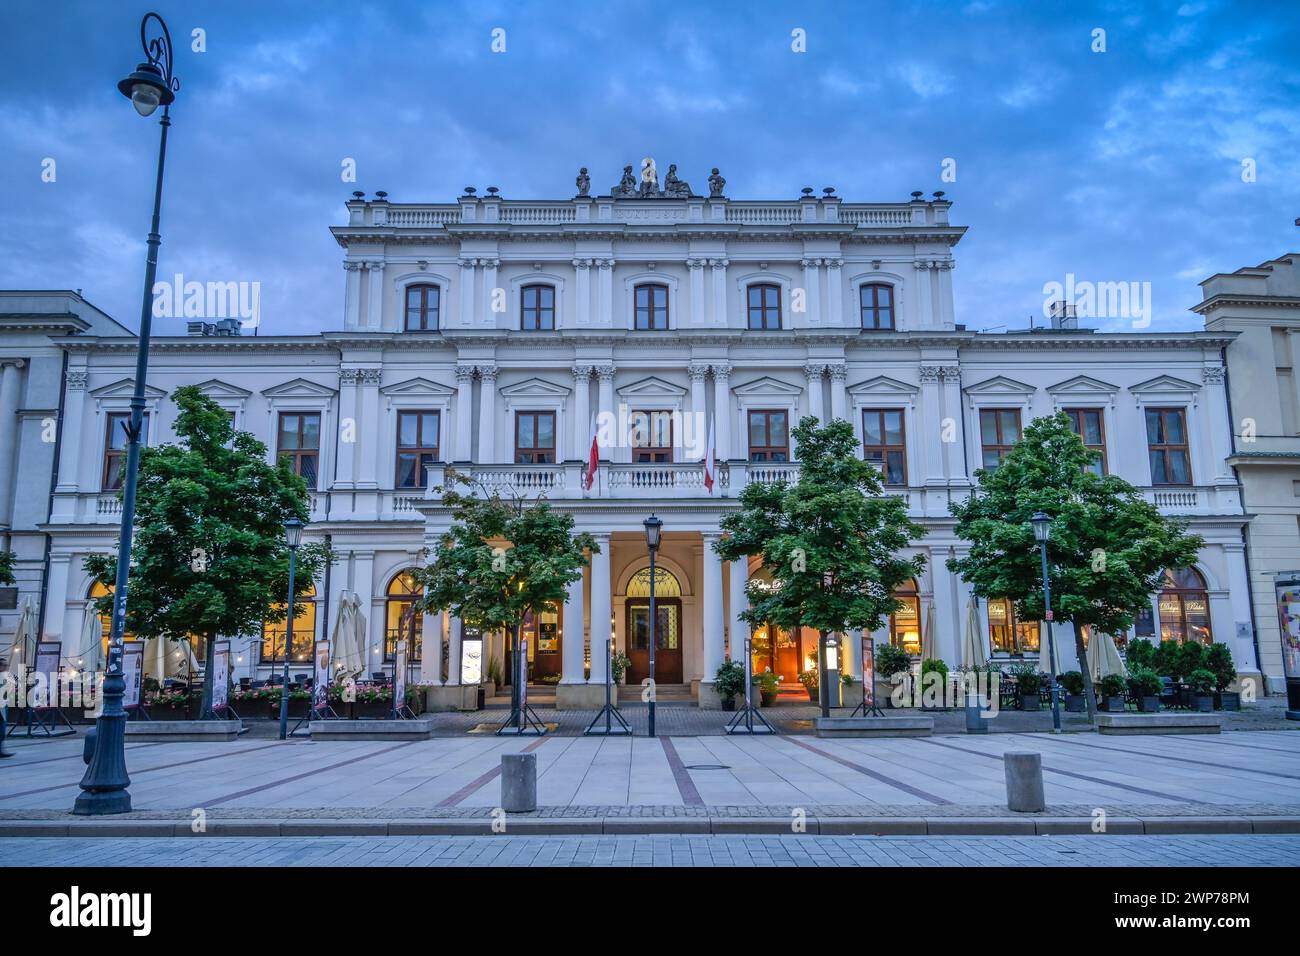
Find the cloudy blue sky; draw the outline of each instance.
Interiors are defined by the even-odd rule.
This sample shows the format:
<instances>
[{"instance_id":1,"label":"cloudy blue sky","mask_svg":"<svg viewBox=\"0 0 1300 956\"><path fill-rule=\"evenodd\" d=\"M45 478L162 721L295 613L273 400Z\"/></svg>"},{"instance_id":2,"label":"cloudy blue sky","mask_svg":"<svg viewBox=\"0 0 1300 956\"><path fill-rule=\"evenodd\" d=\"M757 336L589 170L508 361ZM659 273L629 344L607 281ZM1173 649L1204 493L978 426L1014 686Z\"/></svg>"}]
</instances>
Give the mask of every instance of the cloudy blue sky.
<instances>
[{"instance_id":1,"label":"cloudy blue sky","mask_svg":"<svg viewBox=\"0 0 1300 956\"><path fill-rule=\"evenodd\" d=\"M339 328L342 300L341 252L329 234L351 189L386 189L395 201L448 201L467 183L515 198L571 196L577 166L587 165L602 192L629 162L651 154L702 189L709 166L721 166L733 198L793 198L802 186L834 185L848 201L899 201L915 190L945 189L969 232L956 251L957 319L975 328L1022 327L1042 309L1044 283L1066 279L1151 282L1155 330L1196 327L1197 280L1300 248L1300 7L1294 3L897 2L507 3L157 0L177 42L181 90L174 110L165 198L161 274L263 283L263 334ZM5 0L0 49L0 288L74 288L130 326L136 323L157 138L157 123L137 117L114 85L139 59L137 24L146 8L118 0ZM339 181L343 157L358 161L356 186ZM206 53L190 51L192 29L206 30ZM505 29L506 53L491 52L491 31ZM956 182L940 181L944 158L956 160ZM791 51L794 29L806 30L806 53ZM44 159L56 160L56 181L41 181ZM1091 50L1096 29L1105 30L1105 53ZM1242 181L1247 159L1256 181Z\"/></svg>"}]
</instances>

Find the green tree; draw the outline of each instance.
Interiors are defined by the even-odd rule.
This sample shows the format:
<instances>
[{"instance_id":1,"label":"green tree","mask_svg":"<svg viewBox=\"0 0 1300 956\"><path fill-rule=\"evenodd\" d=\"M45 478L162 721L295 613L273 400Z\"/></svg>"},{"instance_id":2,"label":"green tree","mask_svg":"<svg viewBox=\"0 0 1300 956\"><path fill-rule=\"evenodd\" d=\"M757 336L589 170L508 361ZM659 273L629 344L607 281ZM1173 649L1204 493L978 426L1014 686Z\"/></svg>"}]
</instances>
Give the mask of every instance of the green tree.
<instances>
[{"instance_id":1,"label":"green tree","mask_svg":"<svg viewBox=\"0 0 1300 956\"><path fill-rule=\"evenodd\" d=\"M234 431L229 414L194 386L183 386L172 397L179 411L174 427L178 442L141 450L136 521L128 588L126 629L141 639L160 638L177 641L196 636L204 640L209 664L217 636L260 632L264 621L284 620L288 577L288 553L282 524L291 517L306 521L310 509L306 483L284 463L267 464L267 447L250 433ZM329 558L322 544L308 544L299 549L294 599L301 598ZM89 556L84 567L110 590L115 586L117 554ZM201 717L212 718L212 667L207 666L204 677ZM99 613L112 613L112 596L107 594L96 604ZM294 601L294 616L305 613L306 605Z\"/></svg>"},{"instance_id":2,"label":"green tree","mask_svg":"<svg viewBox=\"0 0 1300 956\"><path fill-rule=\"evenodd\" d=\"M481 495L457 491L455 486L470 487L473 483L465 476L453 475L442 491L441 502L451 513L453 525L438 540L425 567L414 573L425 592L420 607L428 614L447 610L465 623L485 631L507 630L511 635L513 649L518 647L520 626L528 613L565 600L569 586L580 579L587 561L584 552L599 553L599 547L589 532L575 533L573 514L556 511L543 499L526 506L522 500L507 502L496 493ZM511 675L512 687L518 678Z\"/></svg>"},{"instance_id":3,"label":"green tree","mask_svg":"<svg viewBox=\"0 0 1300 956\"><path fill-rule=\"evenodd\" d=\"M786 630L809 625L821 636L855 629L876 630L898 606L893 594L897 587L924 569L924 556L900 557L898 553L925 534L925 529L908 518L904 498L884 494L878 469L861 458L851 424L838 419L822 427L812 416L803 418L793 432L800 471L796 483L748 484L739 497L740 509L724 516L720 527L729 535L714 546L720 557L732 561L759 554L771 584L751 579L745 589L751 606L740 616L754 628L770 622Z\"/></svg>"},{"instance_id":4,"label":"green tree","mask_svg":"<svg viewBox=\"0 0 1300 956\"><path fill-rule=\"evenodd\" d=\"M14 583L15 579L13 573L13 564L15 560L15 554L11 551L0 551L0 584L8 585Z\"/></svg>"},{"instance_id":5,"label":"green tree","mask_svg":"<svg viewBox=\"0 0 1300 956\"><path fill-rule=\"evenodd\" d=\"M1018 618L1041 621L1045 614L1040 553L1029 519L1037 510L1052 517L1048 546L1049 577L1054 620L1072 622L1079 661L1085 661L1083 627L1094 633L1119 633L1130 627L1138 610L1149 606L1150 595L1158 588L1164 569L1190 566L1203 544L1201 537L1185 533L1185 524L1164 516L1131 485L1115 475L1098 476L1087 466L1099 456L1085 448L1064 413L1031 421L1022 438L995 470L978 470L979 491L949 508L957 519L956 535L972 544L969 556L948 561L949 569L963 576L979 596L1011 599ZM1090 673L1083 668L1089 720L1096 716L1095 694Z\"/></svg>"}]
</instances>

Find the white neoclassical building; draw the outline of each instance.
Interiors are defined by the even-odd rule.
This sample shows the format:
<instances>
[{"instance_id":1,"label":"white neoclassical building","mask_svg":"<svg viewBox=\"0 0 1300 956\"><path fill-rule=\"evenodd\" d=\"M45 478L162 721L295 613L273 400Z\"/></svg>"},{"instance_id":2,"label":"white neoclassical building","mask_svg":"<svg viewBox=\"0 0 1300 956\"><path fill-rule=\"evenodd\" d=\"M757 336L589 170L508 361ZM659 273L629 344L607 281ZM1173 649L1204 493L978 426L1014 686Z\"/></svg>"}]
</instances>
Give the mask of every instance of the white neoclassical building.
<instances>
[{"instance_id":1,"label":"white neoclassical building","mask_svg":"<svg viewBox=\"0 0 1300 956\"><path fill-rule=\"evenodd\" d=\"M494 188L443 203L398 203L381 194L346 202L347 221L333 229L344 260L343 331L308 335L232 334L213 322L190 322L190 334L155 338L148 381L151 445L169 440L175 388L195 382L307 478L312 489L311 536L327 537L338 554L292 654L308 659L308 637L327 637L344 590L358 595L368 620L374 671L391 656L395 627L413 597L406 573L449 522L432 489L452 467L492 489L548 497L601 542L580 585L528 624L532 675L558 675L560 705L593 705L604 679L604 640L628 654L633 682L647 669L648 562L641 522L653 511L665 522L657 585L661 618L658 681L688 686L708 705L713 674L749 630L739 619L749 567L720 561L711 546L745 484L795 475L790 429L802 415L847 419L928 535L914 545L930 560L876 640L957 660L970 588L946 567L966 546L953 536L948 504L969 492L976 467L995 464L1031 418L1065 409L1104 459L1101 466L1128 479L1168 514L1183 516L1207 542L1194 569L1173 576L1134 628L1138 635L1225 641L1243 674L1259 674L1243 540L1247 519L1233 470L1223 357L1231 332L1101 334L1064 326L1016 333L976 334L958 323L951 282L955 249L964 234L941 195L890 203L849 203L832 192L764 202L730 198L715 170L703 197L672 176L625 179L605 195L591 195L583 172L576 197L546 201L504 199ZM116 546L120 429L132 387L135 340L105 317L65 335L55 330L0 337L0 413L25 423L19 438L0 427L5 466L28 484L19 590L42 595L42 632L70 648L81 630L92 587L83 559ZM464 628L442 615L420 621L419 679L461 695ZM1040 623L1017 620L1004 602L978 602L991 659L1038 658ZM812 637L762 628L753 633L754 663L793 681L812 651ZM271 633L234 636L238 673L266 673L284 648ZM61 419L56 453L40 444L34 421L47 412ZM600 466L590 489L582 479L597 423ZM711 431L718 465L711 491L702 464ZM1072 638L1062 629L1057 644L1073 667ZM487 655L501 657L501 638L485 634ZM46 355L40 388L28 357Z\"/></svg>"}]
</instances>

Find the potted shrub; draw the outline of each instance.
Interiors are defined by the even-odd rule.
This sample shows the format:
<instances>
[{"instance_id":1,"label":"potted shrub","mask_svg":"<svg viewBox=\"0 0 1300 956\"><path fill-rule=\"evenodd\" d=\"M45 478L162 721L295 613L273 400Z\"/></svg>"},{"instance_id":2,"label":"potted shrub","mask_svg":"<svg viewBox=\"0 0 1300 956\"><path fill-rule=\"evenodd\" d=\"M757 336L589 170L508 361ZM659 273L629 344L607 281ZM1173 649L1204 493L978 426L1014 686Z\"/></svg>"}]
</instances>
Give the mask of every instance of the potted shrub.
<instances>
[{"instance_id":1,"label":"potted shrub","mask_svg":"<svg viewBox=\"0 0 1300 956\"><path fill-rule=\"evenodd\" d=\"M1158 676L1166 676L1177 682L1184 676L1183 666L1184 656L1181 647L1177 641L1165 640L1156 648L1151 666Z\"/></svg>"},{"instance_id":2,"label":"potted shrub","mask_svg":"<svg viewBox=\"0 0 1300 956\"><path fill-rule=\"evenodd\" d=\"M1191 688L1193 710L1201 712L1209 712L1213 710L1213 695L1216 684L1216 677L1213 671L1206 668L1198 668L1187 674L1187 682Z\"/></svg>"},{"instance_id":3,"label":"potted shrub","mask_svg":"<svg viewBox=\"0 0 1300 956\"><path fill-rule=\"evenodd\" d=\"M809 696L810 701L816 703L819 699L819 674L817 670L802 671L798 675L798 680L805 688Z\"/></svg>"},{"instance_id":4,"label":"potted shrub","mask_svg":"<svg viewBox=\"0 0 1300 956\"><path fill-rule=\"evenodd\" d=\"M781 678L769 669L753 677L752 683L758 687L760 694L761 705L765 707L774 705L777 700Z\"/></svg>"},{"instance_id":5,"label":"potted shrub","mask_svg":"<svg viewBox=\"0 0 1300 956\"><path fill-rule=\"evenodd\" d=\"M288 716L293 719L308 716L312 694L310 690L305 688L290 690ZM282 695L282 689L278 686L264 689L265 693L262 699L268 703L269 716L273 719L278 719L280 715Z\"/></svg>"},{"instance_id":6,"label":"potted shrub","mask_svg":"<svg viewBox=\"0 0 1300 956\"><path fill-rule=\"evenodd\" d=\"M183 690L160 690L147 705L152 719L172 721L192 719L191 706L191 696L188 691Z\"/></svg>"},{"instance_id":7,"label":"potted shrub","mask_svg":"<svg viewBox=\"0 0 1300 956\"><path fill-rule=\"evenodd\" d=\"M1040 673L1035 666L1020 662L1011 668L1010 675L1016 683L1020 698L1020 708L1025 711L1037 711L1041 709L1041 694L1042 682Z\"/></svg>"},{"instance_id":8,"label":"potted shrub","mask_svg":"<svg viewBox=\"0 0 1300 956\"><path fill-rule=\"evenodd\" d=\"M1240 710L1240 692L1231 692L1226 689L1237 679L1237 674L1230 650L1225 643L1214 643L1209 646L1205 654L1204 666L1215 674L1215 706L1227 710Z\"/></svg>"},{"instance_id":9,"label":"potted shrub","mask_svg":"<svg viewBox=\"0 0 1300 956\"><path fill-rule=\"evenodd\" d=\"M736 698L744 694L744 669L742 664L726 659L715 674L715 691L720 698L722 709L728 711L734 710L736 705Z\"/></svg>"},{"instance_id":10,"label":"potted shrub","mask_svg":"<svg viewBox=\"0 0 1300 956\"><path fill-rule=\"evenodd\" d=\"M1140 711L1147 713L1157 712L1159 708L1159 697L1162 687L1160 676L1153 668L1141 664L1130 667L1129 682L1130 691L1137 700Z\"/></svg>"},{"instance_id":11,"label":"potted shrub","mask_svg":"<svg viewBox=\"0 0 1300 956\"><path fill-rule=\"evenodd\" d=\"M1074 670L1065 672L1060 675L1059 681L1065 693L1065 708L1067 712L1086 712L1086 697L1084 691L1084 677L1080 671Z\"/></svg>"},{"instance_id":12,"label":"potted shrub","mask_svg":"<svg viewBox=\"0 0 1300 956\"><path fill-rule=\"evenodd\" d=\"M1131 667L1136 665L1153 666L1155 647L1149 639L1139 638L1128 643L1125 655L1126 663Z\"/></svg>"},{"instance_id":13,"label":"potted shrub","mask_svg":"<svg viewBox=\"0 0 1300 956\"><path fill-rule=\"evenodd\" d=\"M357 719L388 719L392 712L392 688L387 685L361 685L356 688L355 695L355 700L352 707L352 716Z\"/></svg>"},{"instance_id":14,"label":"potted shrub","mask_svg":"<svg viewBox=\"0 0 1300 956\"><path fill-rule=\"evenodd\" d=\"M922 707L927 706L925 700L933 698L934 691L930 689L937 685L940 689L941 708L943 706L942 701L947 698L942 696L947 687L949 670L946 662L941 659L929 658L922 660L920 670ZM939 674L938 679L928 677L929 674Z\"/></svg>"},{"instance_id":15,"label":"potted shrub","mask_svg":"<svg viewBox=\"0 0 1300 956\"><path fill-rule=\"evenodd\" d=\"M1102 696L1101 707L1108 712L1122 712L1125 707L1124 693L1125 689L1125 678L1120 674L1108 674L1101 679L1100 690Z\"/></svg>"},{"instance_id":16,"label":"potted shrub","mask_svg":"<svg viewBox=\"0 0 1300 956\"><path fill-rule=\"evenodd\" d=\"M625 684L626 680L627 670L630 664L630 660L628 656L621 651L614 651L610 656L611 675L613 683L618 684Z\"/></svg>"},{"instance_id":17,"label":"potted shrub","mask_svg":"<svg viewBox=\"0 0 1300 956\"><path fill-rule=\"evenodd\" d=\"M897 682L896 678L910 671L911 659L902 649L892 644L886 644L875 649L874 668L877 682L887 685L884 693L877 692L877 703L887 707L893 707L892 690Z\"/></svg>"}]
</instances>

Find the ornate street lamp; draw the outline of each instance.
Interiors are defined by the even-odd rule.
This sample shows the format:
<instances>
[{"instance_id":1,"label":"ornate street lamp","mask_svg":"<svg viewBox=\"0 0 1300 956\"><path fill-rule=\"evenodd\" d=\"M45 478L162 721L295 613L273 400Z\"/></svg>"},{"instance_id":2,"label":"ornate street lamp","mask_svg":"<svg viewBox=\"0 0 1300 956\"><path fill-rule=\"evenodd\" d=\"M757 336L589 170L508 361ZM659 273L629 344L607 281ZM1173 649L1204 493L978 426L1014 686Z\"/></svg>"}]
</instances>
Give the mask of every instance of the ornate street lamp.
<instances>
[{"instance_id":1,"label":"ornate street lamp","mask_svg":"<svg viewBox=\"0 0 1300 956\"><path fill-rule=\"evenodd\" d=\"M72 812L83 816L130 812L131 802L124 752L124 728L126 714L122 704L125 688L122 664L132 540L151 324L152 300L160 241L160 211L170 109L180 82L172 74L172 42L163 18L151 12L141 20L140 39L147 59L117 86L143 117L163 106L151 228L147 240L146 265L133 394L130 404L130 423L125 427L128 439L117 562L106 674L102 690L102 712L96 723L94 748Z\"/></svg>"},{"instance_id":2,"label":"ornate street lamp","mask_svg":"<svg viewBox=\"0 0 1300 956\"><path fill-rule=\"evenodd\" d=\"M1051 703L1053 718L1053 729L1056 734L1061 732L1060 702L1057 690L1055 648L1055 643L1052 637L1053 617L1048 569L1047 546L1050 535L1051 519L1049 515L1038 510L1030 519L1035 538L1040 547L1042 574L1042 584L1045 606L1043 633L1040 637L1040 657L1043 639L1047 642L1049 658Z\"/></svg>"},{"instance_id":3,"label":"ornate street lamp","mask_svg":"<svg viewBox=\"0 0 1300 956\"><path fill-rule=\"evenodd\" d=\"M284 522L285 539L289 552L289 574L286 631L284 651L283 681L281 691L280 728L279 739L286 740L288 732L289 690L289 673L292 644L295 597L295 581L296 555L302 540L304 523L295 516Z\"/></svg>"},{"instance_id":4,"label":"ornate street lamp","mask_svg":"<svg viewBox=\"0 0 1300 956\"><path fill-rule=\"evenodd\" d=\"M819 700L823 717L829 717L832 703L830 682L833 676L838 680L838 674L832 674L832 668L838 671L838 641L831 635L819 634L818 684L819 688ZM829 571L824 571L822 578L823 590L829 590L833 584L833 574Z\"/></svg>"},{"instance_id":5,"label":"ornate street lamp","mask_svg":"<svg viewBox=\"0 0 1300 956\"><path fill-rule=\"evenodd\" d=\"M655 682L655 659L657 639L656 586L656 554L661 542L662 528L662 521L653 514L643 521L650 561L649 630L649 690L648 733L650 737L656 736L655 722L657 689Z\"/></svg>"}]
</instances>

